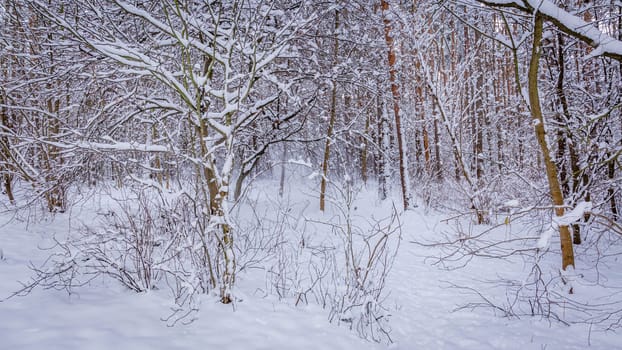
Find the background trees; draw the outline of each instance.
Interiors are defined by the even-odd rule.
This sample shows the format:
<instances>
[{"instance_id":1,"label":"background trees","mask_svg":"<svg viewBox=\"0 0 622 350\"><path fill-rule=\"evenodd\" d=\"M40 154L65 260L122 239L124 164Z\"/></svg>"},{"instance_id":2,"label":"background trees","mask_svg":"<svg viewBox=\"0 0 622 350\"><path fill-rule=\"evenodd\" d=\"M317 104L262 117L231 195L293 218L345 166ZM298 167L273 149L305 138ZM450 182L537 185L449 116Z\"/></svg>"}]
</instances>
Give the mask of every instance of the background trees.
<instances>
[{"instance_id":1,"label":"background trees","mask_svg":"<svg viewBox=\"0 0 622 350\"><path fill-rule=\"evenodd\" d=\"M237 267L237 229L232 208L245 200L244 193L254 178L275 176L274 169L280 165L281 194L287 185L288 163L304 163L320 175L313 179L322 211L327 207L325 199L341 195L337 189L357 184L377 187L380 201L390 197L398 186L405 211L414 203L454 212L478 225L495 224L513 208L544 208L563 236L563 269L574 264L570 254L591 229L620 233L622 122L620 111L621 6L611 1L573 1L558 5L550 1L382 1L372 4L354 1L319 2L242 0L229 2L179 1L79 1L5 0L0 3L0 170L6 209L41 202L49 212L62 212L72 205L71 191L87 186L96 188L129 186L137 191L145 218L150 205L163 209L158 226L184 227L188 259L199 273L187 279L194 290L217 290L223 303L231 302ZM589 201L592 209L569 222L565 214Z\"/></svg>"}]
</instances>

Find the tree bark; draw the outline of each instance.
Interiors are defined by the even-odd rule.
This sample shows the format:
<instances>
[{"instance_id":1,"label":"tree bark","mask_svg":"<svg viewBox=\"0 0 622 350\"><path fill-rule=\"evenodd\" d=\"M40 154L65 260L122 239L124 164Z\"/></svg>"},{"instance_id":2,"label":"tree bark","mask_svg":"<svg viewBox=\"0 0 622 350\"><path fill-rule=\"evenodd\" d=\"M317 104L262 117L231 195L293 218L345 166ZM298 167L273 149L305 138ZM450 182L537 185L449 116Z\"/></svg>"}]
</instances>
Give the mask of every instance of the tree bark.
<instances>
[{"instance_id":1,"label":"tree bark","mask_svg":"<svg viewBox=\"0 0 622 350\"><path fill-rule=\"evenodd\" d=\"M279 197L283 198L285 187L286 168L287 154L288 151L287 146L287 142L283 142L283 147L281 161L281 168L279 184Z\"/></svg>"},{"instance_id":2,"label":"tree bark","mask_svg":"<svg viewBox=\"0 0 622 350\"><path fill-rule=\"evenodd\" d=\"M607 194L609 199L610 208L614 222L619 219L618 205L616 199L616 194L614 189L611 185L607 190ZM607 165L607 176L610 182L613 184L615 180L615 171L616 159L611 159ZM611 153L607 153L607 158L611 157Z\"/></svg>"},{"instance_id":3,"label":"tree bark","mask_svg":"<svg viewBox=\"0 0 622 350\"><path fill-rule=\"evenodd\" d=\"M332 77L331 81L332 85L330 104L330 110L329 125L328 127L322 166L322 175L320 187L320 202L319 206L321 211L325 211L325 201L330 154L330 148L332 141L334 126L336 118L336 95L337 83L335 77ZM334 28L333 67L337 64L339 44L337 34L337 30L339 26L339 12L335 11L335 17Z\"/></svg>"},{"instance_id":4,"label":"tree bark","mask_svg":"<svg viewBox=\"0 0 622 350\"><path fill-rule=\"evenodd\" d=\"M377 98L377 138L376 143L378 146L376 153L376 163L378 186L379 200L385 200L388 195L387 171L386 166L387 168L386 153L388 150L387 146L388 142L387 128L388 121L386 117L385 109L380 93Z\"/></svg>"},{"instance_id":5,"label":"tree bark","mask_svg":"<svg viewBox=\"0 0 622 350\"><path fill-rule=\"evenodd\" d=\"M368 178L367 174L368 170L368 140L370 128L370 118L371 118L369 114L367 114L365 124L364 135L362 139L361 160L361 179L366 186Z\"/></svg>"},{"instance_id":6,"label":"tree bark","mask_svg":"<svg viewBox=\"0 0 622 350\"><path fill-rule=\"evenodd\" d=\"M551 157L546 138L546 134L542 112L539 98L538 83L538 72L541 53L541 44L543 33L543 22L544 18L538 11L535 16L532 51L528 74L528 83L529 101L534 128L536 137L541 150L549 186L550 195L554 206L555 215L560 219L564 214L564 200L562 191L558 176L557 167ZM574 256L572 242L570 232L568 225L559 224L559 228L562 258L562 269L565 270L570 266L574 268Z\"/></svg>"},{"instance_id":7,"label":"tree bark","mask_svg":"<svg viewBox=\"0 0 622 350\"><path fill-rule=\"evenodd\" d=\"M565 67L564 40L562 34L558 33L557 38L558 50L557 54L558 67L559 71L556 86L556 93L563 112L558 114L558 121L559 125L563 125L566 121L570 120L570 112L566 96L564 92ZM566 156L567 143L565 139L569 136L564 130L560 128L557 137L558 148L557 155L557 164L560 169L560 177L563 194L566 198L572 195L572 191L577 195L578 185L578 177L573 183L574 185L571 193L570 180L568 173L568 166L564 160ZM573 244L581 244L580 226L577 224L572 224ZM572 156L570 158L570 162L578 162L577 158ZM571 167L578 170L579 168L578 164L572 164Z\"/></svg>"},{"instance_id":8,"label":"tree bark","mask_svg":"<svg viewBox=\"0 0 622 350\"><path fill-rule=\"evenodd\" d=\"M551 15L540 13L538 9L522 1L475 0L480 3L491 7L502 8L515 8L531 15L535 13L545 19L552 23L562 32L581 41L594 48L600 49L600 55L614 59L618 61L622 62L622 55L616 50L609 49L609 47L615 47L616 42L620 42L603 32L599 33L599 41L594 41L593 36L589 36L576 28L588 28L591 24L578 17L571 14L559 7L554 11L549 11L549 13L555 13L558 15ZM609 45L601 45L606 42Z\"/></svg>"},{"instance_id":9,"label":"tree bark","mask_svg":"<svg viewBox=\"0 0 622 350\"><path fill-rule=\"evenodd\" d=\"M391 35L391 21L385 14L389 9L389 3L385 0L381 0L381 5L383 16L385 39L388 49L388 60L390 80L392 97L393 97L393 108L395 120L396 134L398 147L399 163L399 169L403 202L403 206L405 210L409 207L410 196L408 191L409 185L407 179L403 140L399 105L400 101L400 97L399 88L397 80L396 61L396 56L393 43L393 39Z\"/></svg>"},{"instance_id":10,"label":"tree bark","mask_svg":"<svg viewBox=\"0 0 622 350\"><path fill-rule=\"evenodd\" d=\"M5 192L11 204L15 203L15 199L13 194L12 185L13 175L11 171L12 170L9 165L10 157L9 137L3 136L0 139L0 172L2 175L2 179ZM0 106L0 133L10 128L7 109L4 107ZM4 91L0 91L0 105L7 103L4 96Z\"/></svg>"}]
</instances>

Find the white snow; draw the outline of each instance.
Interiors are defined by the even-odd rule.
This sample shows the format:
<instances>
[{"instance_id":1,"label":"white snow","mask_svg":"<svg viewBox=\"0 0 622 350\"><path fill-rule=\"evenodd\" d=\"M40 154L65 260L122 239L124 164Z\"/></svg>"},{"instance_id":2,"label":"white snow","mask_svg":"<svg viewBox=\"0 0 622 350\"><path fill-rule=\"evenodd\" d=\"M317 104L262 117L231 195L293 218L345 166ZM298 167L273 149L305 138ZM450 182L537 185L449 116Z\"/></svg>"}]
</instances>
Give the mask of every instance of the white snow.
<instances>
[{"instance_id":1,"label":"white snow","mask_svg":"<svg viewBox=\"0 0 622 350\"><path fill-rule=\"evenodd\" d=\"M550 228L543 230L536 244L536 248L543 250L547 249L550 244L552 236L556 233L560 226L568 226L578 221L583 218L585 214L590 212L592 209L592 203L583 201L577 204L574 209L565 213L562 217L553 216Z\"/></svg>"},{"instance_id":2,"label":"white snow","mask_svg":"<svg viewBox=\"0 0 622 350\"><path fill-rule=\"evenodd\" d=\"M550 228L542 231L541 235L536 244L536 248L541 249L539 250L544 250L548 248L552 237L556 230L552 227Z\"/></svg>"},{"instance_id":3,"label":"white snow","mask_svg":"<svg viewBox=\"0 0 622 350\"><path fill-rule=\"evenodd\" d=\"M299 165L308 168L312 168L313 166L311 162L307 159L308 160L300 159L290 159L286 162L289 164Z\"/></svg>"},{"instance_id":4,"label":"white snow","mask_svg":"<svg viewBox=\"0 0 622 350\"><path fill-rule=\"evenodd\" d=\"M593 57L608 53L622 56L622 42L602 32L591 24L586 22L580 18L571 14L559 7L549 0L526 0L533 8L537 8L540 12L556 20L562 25L570 30L579 34L584 37L588 38L596 48L590 55Z\"/></svg>"},{"instance_id":5,"label":"white snow","mask_svg":"<svg viewBox=\"0 0 622 350\"><path fill-rule=\"evenodd\" d=\"M503 205L503 207L512 208L516 208L520 207L520 203L518 199L513 199L506 201Z\"/></svg>"},{"instance_id":6,"label":"white snow","mask_svg":"<svg viewBox=\"0 0 622 350\"><path fill-rule=\"evenodd\" d=\"M570 211L565 213L563 217L554 217L553 220L554 225L558 227L561 226L567 226L576 222L580 220L584 215L584 214L589 213L592 209L592 203L583 201L577 204L574 209Z\"/></svg>"},{"instance_id":7,"label":"white snow","mask_svg":"<svg viewBox=\"0 0 622 350\"><path fill-rule=\"evenodd\" d=\"M435 240L447 233L448 224L442 221L447 215L426 212L423 208L415 208L401 214L400 221L403 225L402 243L385 288L390 291L384 304L390 316L388 323L393 344L372 343L361 339L344 324L328 323L328 312L313 302L295 304L290 300L280 300L266 293L263 273L252 270L238 274L234 294L238 301L232 305L221 305L215 295L204 295L195 321L187 325L163 321L170 313L172 303L165 289L139 294L127 291L111 280L95 280L70 295L62 290L36 289L27 296L4 299L22 286L17 281L27 281L31 273L28 268L29 262L39 266L49 253L36 247L49 247L54 236L61 238L80 221L90 222L95 214L105 208L106 199L99 195L69 212L44 219L20 216L12 219L12 213L0 214L0 275L3 281L0 286L0 348L13 350L130 349L158 350L187 349L445 349L615 349L621 344L622 338L619 334L598 332L583 324L567 326L538 317L507 318L488 309L469 309L453 312L456 308L478 299L461 286L469 286L490 294L493 301L503 303L507 297L503 288L487 284L485 280L501 275L526 276L524 261L520 259L478 260L461 269L444 269L431 264L441 251L439 247L424 247L409 242ZM391 199L378 204L374 190L362 192L356 201L357 215L353 220L364 220L385 215L392 208ZM310 200L301 190L304 184L290 184L290 197L295 203ZM277 193L278 184L261 182L255 193ZM568 214L568 219L589 209L589 204L581 204ZM586 300L592 296L575 273L573 284L585 289ZM622 273L609 277L622 283ZM522 228L517 228L511 235L522 235ZM393 193L393 200L399 204L399 194ZM546 240L551 240L552 230Z\"/></svg>"},{"instance_id":8,"label":"white snow","mask_svg":"<svg viewBox=\"0 0 622 350\"><path fill-rule=\"evenodd\" d=\"M559 7L553 2L549 0L524 0L520 1L514 0L479 0L477 1L491 5L505 6L514 4L524 8L527 6L538 11L551 19L553 19L562 27L587 39L590 45L594 46L595 50L590 53L588 57L595 57L604 54L609 54L622 56L622 42L601 31L596 27L591 24Z\"/></svg>"}]
</instances>

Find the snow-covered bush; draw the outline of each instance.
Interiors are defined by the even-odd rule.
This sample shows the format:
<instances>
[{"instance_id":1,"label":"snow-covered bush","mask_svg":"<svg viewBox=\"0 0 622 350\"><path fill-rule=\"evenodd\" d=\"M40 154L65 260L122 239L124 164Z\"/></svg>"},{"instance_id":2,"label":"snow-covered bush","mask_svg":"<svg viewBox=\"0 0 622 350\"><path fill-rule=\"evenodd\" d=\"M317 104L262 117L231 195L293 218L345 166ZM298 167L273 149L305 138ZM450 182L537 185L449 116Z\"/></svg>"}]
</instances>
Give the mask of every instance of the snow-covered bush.
<instances>
[{"instance_id":1,"label":"snow-covered bush","mask_svg":"<svg viewBox=\"0 0 622 350\"><path fill-rule=\"evenodd\" d=\"M357 190L347 181L342 184L332 184L328 198L330 203L327 214L318 216L311 210L309 202L290 203L287 199L281 201L272 199L254 202L255 208L262 206L263 212L253 211L255 224L252 229L241 230L254 240L250 246L267 248L260 253L249 249L241 249L238 254L239 263L247 268L260 268L266 273L266 286L264 292L292 302L296 305L317 304L328 310L328 321L347 326L364 338L380 342L390 342L389 311L384 302L388 292L385 288L385 281L391 269L401 237L401 226L396 208L389 208L387 217L376 218L359 216L356 199Z\"/></svg>"},{"instance_id":2,"label":"snow-covered bush","mask_svg":"<svg viewBox=\"0 0 622 350\"><path fill-rule=\"evenodd\" d=\"M601 220L597 209L591 209L591 203L581 203L564 217L564 223L580 225L583 236L582 244L576 246L576 268L560 269L558 265L560 239L555 233L559 219L552 220L549 208L514 208L511 219L495 225L474 226L465 218L454 218L445 222L450 225L437 242L415 242L433 249L427 260L444 269L460 271L468 277L471 268L477 269L485 261L496 261L496 266L484 281L477 278L470 282L450 283L451 287L459 289L465 294L464 303L458 306L457 310L471 310L475 308L486 308L503 317L513 318L536 317L567 324L588 324L596 330L616 330L622 326L621 302L615 285L600 271L606 266L617 263L622 237L608 220ZM585 211L591 213L591 219L584 221ZM524 267L517 271L516 265Z\"/></svg>"},{"instance_id":3,"label":"snow-covered bush","mask_svg":"<svg viewBox=\"0 0 622 350\"><path fill-rule=\"evenodd\" d=\"M28 291L38 285L60 289L65 289L71 293L74 287L78 287L98 278L111 278L127 288L136 292L168 288L177 307L170 319L175 322L197 308L195 301L197 295L215 291L220 271L214 269L215 259L220 259L215 238L206 231L206 219L187 196L164 194L148 189L137 189L114 196L110 206L101 210L95 220L83 224L63 240L55 240L56 246L43 266L33 267L35 275L24 291Z\"/></svg>"}]
</instances>

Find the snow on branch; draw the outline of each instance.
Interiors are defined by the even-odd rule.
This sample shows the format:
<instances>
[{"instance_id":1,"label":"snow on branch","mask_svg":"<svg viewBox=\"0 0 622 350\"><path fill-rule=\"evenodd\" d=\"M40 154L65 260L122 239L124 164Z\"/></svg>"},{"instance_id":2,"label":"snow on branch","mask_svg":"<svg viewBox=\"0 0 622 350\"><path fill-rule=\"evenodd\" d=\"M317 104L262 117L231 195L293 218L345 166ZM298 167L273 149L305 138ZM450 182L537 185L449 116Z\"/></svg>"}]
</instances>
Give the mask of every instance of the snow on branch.
<instances>
[{"instance_id":1,"label":"snow on branch","mask_svg":"<svg viewBox=\"0 0 622 350\"><path fill-rule=\"evenodd\" d=\"M536 248L541 249L545 249L549 246L552 236L557 230L560 226L568 226L581 220L586 214L591 213L593 207L591 202L585 202L584 201L577 203L575 208L567 212L561 217L554 217L551 223L551 227L541 233L541 236L536 244Z\"/></svg>"},{"instance_id":2,"label":"snow on branch","mask_svg":"<svg viewBox=\"0 0 622 350\"><path fill-rule=\"evenodd\" d=\"M582 41L595 48L589 57L603 56L622 61L622 42L601 31L591 24L559 7L549 0L475 0L478 2L493 7L506 7L515 8L530 14L537 12L541 13L545 19L551 22L560 30L565 33Z\"/></svg>"},{"instance_id":3,"label":"snow on branch","mask_svg":"<svg viewBox=\"0 0 622 350\"><path fill-rule=\"evenodd\" d=\"M556 227L563 226L568 226L576 222L577 222L587 214L591 213L593 207L591 202L582 201L577 204L575 208L567 212L561 217L553 217L553 223Z\"/></svg>"},{"instance_id":4,"label":"snow on branch","mask_svg":"<svg viewBox=\"0 0 622 350\"><path fill-rule=\"evenodd\" d=\"M77 148L81 149L97 151L110 151L121 152L130 151L149 152L147 153L156 152L169 152L171 149L164 145L146 144L135 142L117 142L107 137L102 138L114 141L110 143L105 143L85 141L79 141L71 143L67 143L45 140L37 140L37 141L65 150L72 150Z\"/></svg>"}]
</instances>

